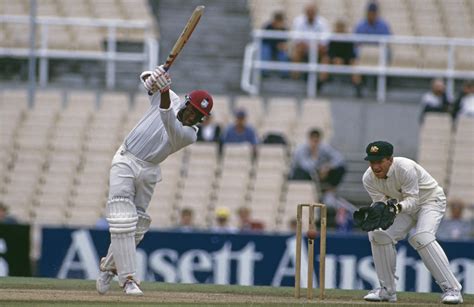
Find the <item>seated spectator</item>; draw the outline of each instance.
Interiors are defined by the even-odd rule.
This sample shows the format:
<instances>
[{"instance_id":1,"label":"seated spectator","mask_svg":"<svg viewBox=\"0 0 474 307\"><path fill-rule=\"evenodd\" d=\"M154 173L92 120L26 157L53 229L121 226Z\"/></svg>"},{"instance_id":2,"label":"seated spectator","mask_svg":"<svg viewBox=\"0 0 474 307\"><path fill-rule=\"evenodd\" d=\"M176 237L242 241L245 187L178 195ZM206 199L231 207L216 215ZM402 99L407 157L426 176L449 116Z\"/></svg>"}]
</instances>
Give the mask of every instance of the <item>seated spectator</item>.
<instances>
[{"instance_id":1,"label":"seated spectator","mask_svg":"<svg viewBox=\"0 0 474 307\"><path fill-rule=\"evenodd\" d=\"M256 146L258 142L257 135L253 127L247 124L246 119L246 110L240 109L235 111L235 120L234 124L229 125L225 130L222 136L222 144L231 143L243 143L247 142L253 145L255 155L256 151Z\"/></svg>"},{"instance_id":2,"label":"seated spectator","mask_svg":"<svg viewBox=\"0 0 474 307\"><path fill-rule=\"evenodd\" d=\"M265 228L264 227L263 223L260 222L252 219L251 214L251 209L248 207L240 207L237 212L239 220L239 229L241 232L254 231L261 231Z\"/></svg>"},{"instance_id":3,"label":"seated spectator","mask_svg":"<svg viewBox=\"0 0 474 307\"><path fill-rule=\"evenodd\" d=\"M215 219L216 224L215 225L211 227L211 231L219 233L235 233L239 230L238 229L234 227L229 225L230 211L228 208L224 207L220 207L216 209L215 213L216 221Z\"/></svg>"},{"instance_id":4,"label":"seated spectator","mask_svg":"<svg viewBox=\"0 0 474 307\"><path fill-rule=\"evenodd\" d=\"M196 228L193 223L193 210L189 208L183 208L180 213L180 220L178 225L177 230L183 232L191 232L195 230L196 230Z\"/></svg>"},{"instance_id":5,"label":"seated spectator","mask_svg":"<svg viewBox=\"0 0 474 307\"><path fill-rule=\"evenodd\" d=\"M378 4L374 1L370 1L367 6L366 18L360 21L356 26L353 32L357 34L372 35L391 35L391 30L389 24L385 21L379 16L379 9ZM390 61L390 50L388 50L387 61ZM356 48L356 53L358 53L357 50Z\"/></svg>"},{"instance_id":6,"label":"seated spectator","mask_svg":"<svg viewBox=\"0 0 474 307\"><path fill-rule=\"evenodd\" d=\"M391 35L390 25L386 22L379 16L379 11L378 4L374 1L368 2L366 18L361 21L357 24L354 32L357 34L385 35Z\"/></svg>"},{"instance_id":7,"label":"seated spectator","mask_svg":"<svg viewBox=\"0 0 474 307\"><path fill-rule=\"evenodd\" d=\"M423 120L425 113L430 112L448 112L449 110L450 102L447 97L445 89L445 85L442 79L434 79L431 84L431 90L423 95L421 100L422 110L420 121L424 121Z\"/></svg>"},{"instance_id":8,"label":"seated spectator","mask_svg":"<svg viewBox=\"0 0 474 307\"><path fill-rule=\"evenodd\" d=\"M0 224L16 224L18 223L16 219L8 213L8 208L4 203L0 202Z\"/></svg>"},{"instance_id":9,"label":"seated spectator","mask_svg":"<svg viewBox=\"0 0 474 307\"><path fill-rule=\"evenodd\" d=\"M308 4L305 8L303 14L296 17L293 22L292 31L312 32L321 33L322 39L318 45L318 55L320 60L327 52L327 45L330 32L330 28L326 19L318 14L318 7L314 4ZM309 59L309 40L299 39L292 42L291 60L294 62L307 62ZM291 75L295 78L299 78L300 76L297 72Z\"/></svg>"},{"instance_id":10,"label":"seated spectator","mask_svg":"<svg viewBox=\"0 0 474 307\"><path fill-rule=\"evenodd\" d=\"M331 41L330 39L328 46L328 53L322 58L321 62L325 64L344 65L354 65L356 60L355 44L350 41ZM362 97L361 84L361 76L356 74L352 75L352 83L354 84L356 91L356 97ZM334 32L338 34L342 34L347 33L346 27L346 23L342 20L338 20L335 24L334 28ZM328 81L329 73L325 72L322 72L319 77L318 89L320 89L323 84Z\"/></svg>"},{"instance_id":11,"label":"seated spectator","mask_svg":"<svg viewBox=\"0 0 474 307\"><path fill-rule=\"evenodd\" d=\"M448 203L448 209L450 212L450 218L444 218L440 224L439 229L436 236L440 239L469 239L473 236L471 222L467 220L463 220L463 213L466 206L465 202L460 199L451 199Z\"/></svg>"},{"instance_id":12,"label":"seated spectator","mask_svg":"<svg viewBox=\"0 0 474 307\"><path fill-rule=\"evenodd\" d=\"M267 38L262 40L261 50L262 56L262 60L267 61L281 61L285 62L289 61L287 41L285 39ZM264 30L284 31L288 30L286 26L285 16L283 12L275 12L271 21L264 25ZM287 72L283 72L280 75L285 78L288 74Z\"/></svg>"},{"instance_id":13,"label":"seated spectator","mask_svg":"<svg viewBox=\"0 0 474 307\"><path fill-rule=\"evenodd\" d=\"M203 122L199 124L199 129L197 133L197 141L200 142L220 142L221 129L220 125L214 122L213 121L213 116L212 115L205 117L205 118Z\"/></svg>"},{"instance_id":14,"label":"seated spectator","mask_svg":"<svg viewBox=\"0 0 474 307\"><path fill-rule=\"evenodd\" d=\"M472 80L470 81L466 81L463 85L463 90L459 97L456 100L453 107L453 119L456 120L459 115L468 116L474 116L474 81Z\"/></svg>"},{"instance_id":15,"label":"seated spectator","mask_svg":"<svg viewBox=\"0 0 474 307\"><path fill-rule=\"evenodd\" d=\"M308 134L308 141L298 146L295 151L292 158L291 167L289 177L290 180L315 180L320 182L320 187L324 193L334 193L337 187L340 183L346 171L344 158L341 153L328 144L322 141L322 132L317 129L312 129Z\"/></svg>"},{"instance_id":16,"label":"seated spectator","mask_svg":"<svg viewBox=\"0 0 474 307\"><path fill-rule=\"evenodd\" d=\"M292 218L292 219L288 221L288 228L290 232L295 233L297 232L297 220L296 218Z\"/></svg>"},{"instance_id":17,"label":"seated spectator","mask_svg":"<svg viewBox=\"0 0 474 307\"><path fill-rule=\"evenodd\" d=\"M348 209L344 207L339 207L336 209L335 222L336 228L336 232L341 233L347 233L352 231L353 227L353 222L352 215Z\"/></svg>"}]
</instances>

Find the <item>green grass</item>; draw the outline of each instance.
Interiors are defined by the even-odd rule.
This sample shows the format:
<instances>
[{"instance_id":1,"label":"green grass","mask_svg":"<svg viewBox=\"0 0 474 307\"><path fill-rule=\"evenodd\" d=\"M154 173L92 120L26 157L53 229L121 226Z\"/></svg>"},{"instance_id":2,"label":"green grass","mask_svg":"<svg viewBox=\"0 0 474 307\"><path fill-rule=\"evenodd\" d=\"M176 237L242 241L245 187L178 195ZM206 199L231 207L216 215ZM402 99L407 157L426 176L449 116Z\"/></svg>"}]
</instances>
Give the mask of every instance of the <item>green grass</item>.
<instances>
[{"instance_id":1,"label":"green grass","mask_svg":"<svg viewBox=\"0 0 474 307\"><path fill-rule=\"evenodd\" d=\"M318 289L314 289L314 300L308 300L304 298L298 299L293 298L293 287L287 287L238 286L218 285L186 284L175 284L152 282L144 282L142 288L145 294L143 297L129 297L124 295L115 283L111 292L104 296L98 295L95 291L95 282L83 280L63 280L44 278L31 278L9 277L0 279L0 306L133 306L150 306L154 305L167 306L281 306L307 305L312 304L330 306L365 306L369 305L378 306L439 306L440 293L423 293L403 292L398 294L398 300L397 304L373 303L368 303L362 300L365 290L348 290L326 289L326 298L323 302L318 299ZM465 302L463 306L474 306L474 295L464 295ZM305 289L301 289L302 298L306 293Z\"/></svg>"}]
</instances>

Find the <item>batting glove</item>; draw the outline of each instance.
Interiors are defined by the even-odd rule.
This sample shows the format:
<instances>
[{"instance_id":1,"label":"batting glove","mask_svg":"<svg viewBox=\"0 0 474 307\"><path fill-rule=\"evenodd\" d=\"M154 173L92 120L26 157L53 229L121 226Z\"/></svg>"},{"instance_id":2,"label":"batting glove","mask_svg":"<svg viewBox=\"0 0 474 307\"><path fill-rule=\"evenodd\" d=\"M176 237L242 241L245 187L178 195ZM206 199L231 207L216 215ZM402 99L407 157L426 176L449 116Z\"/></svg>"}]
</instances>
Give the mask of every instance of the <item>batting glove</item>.
<instances>
[{"instance_id":1,"label":"batting glove","mask_svg":"<svg viewBox=\"0 0 474 307\"><path fill-rule=\"evenodd\" d=\"M149 94L153 94L159 91L162 93L169 91L171 84L171 79L169 74L164 70L163 66L159 66L153 71L145 71L139 76L143 83L144 87L148 90Z\"/></svg>"}]
</instances>

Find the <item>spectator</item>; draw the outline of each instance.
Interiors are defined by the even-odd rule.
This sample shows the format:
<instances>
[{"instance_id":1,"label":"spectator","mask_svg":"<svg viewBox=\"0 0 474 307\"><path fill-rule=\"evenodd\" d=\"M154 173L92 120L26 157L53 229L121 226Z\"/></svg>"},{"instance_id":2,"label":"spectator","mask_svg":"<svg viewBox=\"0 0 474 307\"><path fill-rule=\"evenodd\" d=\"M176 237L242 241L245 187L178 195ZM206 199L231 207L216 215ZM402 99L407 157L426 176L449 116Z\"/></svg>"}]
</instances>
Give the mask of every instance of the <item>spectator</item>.
<instances>
[{"instance_id":1,"label":"spectator","mask_svg":"<svg viewBox=\"0 0 474 307\"><path fill-rule=\"evenodd\" d=\"M18 223L16 219L13 216L9 215L8 208L4 203L0 202L0 224L16 224Z\"/></svg>"},{"instance_id":2,"label":"spectator","mask_svg":"<svg viewBox=\"0 0 474 307\"><path fill-rule=\"evenodd\" d=\"M215 225L210 229L214 232L223 233L235 233L239 230L238 229L234 227L229 225L230 210L228 208L224 207L220 207L215 210L216 217L216 225Z\"/></svg>"},{"instance_id":3,"label":"spectator","mask_svg":"<svg viewBox=\"0 0 474 307\"><path fill-rule=\"evenodd\" d=\"M263 223L260 222L252 219L251 214L251 209L248 207L240 207L237 212L238 213L239 221L239 230L243 232L250 231L261 231L265 228L264 227Z\"/></svg>"},{"instance_id":4,"label":"spectator","mask_svg":"<svg viewBox=\"0 0 474 307\"><path fill-rule=\"evenodd\" d=\"M367 7L367 11L366 18L359 22L355 28L354 33L358 34L373 35L391 35L391 31L390 27L387 22L384 21L379 15L379 8L377 3L373 1L370 1ZM390 60L390 50L388 50L387 59L388 63ZM356 48L356 54L358 51Z\"/></svg>"},{"instance_id":5,"label":"spectator","mask_svg":"<svg viewBox=\"0 0 474 307\"><path fill-rule=\"evenodd\" d=\"M383 35L391 35L391 31L388 23L383 20L379 15L379 10L377 2L369 2L367 7L367 11L366 18L358 23L356 27L354 32L357 34Z\"/></svg>"},{"instance_id":6,"label":"spectator","mask_svg":"<svg viewBox=\"0 0 474 307\"><path fill-rule=\"evenodd\" d=\"M314 4L309 4L305 7L304 14L298 16L294 19L292 29L294 31L311 32L320 33L322 39L318 45L318 54L320 59L327 53L327 44L330 32L330 28L326 19L318 14L318 7ZM294 41L293 40L291 58L293 62L307 62L309 58L308 51L309 53L309 40L299 39ZM299 74L293 74L294 78L299 78Z\"/></svg>"},{"instance_id":7,"label":"spectator","mask_svg":"<svg viewBox=\"0 0 474 307\"><path fill-rule=\"evenodd\" d=\"M193 223L193 210L189 208L183 208L180 213L180 219L179 223L178 228L177 230L183 232L191 232L195 230L196 228Z\"/></svg>"},{"instance_id":8,"label":"spectator","mask_svg":"<svg viewBox=\"0 0 474 307\"><path fill-rule=\"evenodd\" d=\"M347 233L352 231L353 227L353 222L352 215L347 208L343 207L339 207L336 209L335 222L336 228L336 232L341 233Z\"/></svg>"},{"instance_id":9,"label":"spectator","mask_svg":"<svg viewBox=\"0 0 474 307\"><path fill-rule=\"evenodd\" d=\"M205 118L201 124L199 125L199 129L197 133L197 141L200 142L215 142L220 143L221 129L220 125L214 122L213 121L213 115L206 117Z\"/></svg>"},{"instance_id":10,"label":"spectator","mask_svg":"<svg viewBox=\"0 0 474 307\"><path fill-rule=\"evenodd\" d=\"M246 123L246 110L240 109L235 112L235 120L234 124L229 125L225 130L222 137L222 144L231 143L242 143L246 142L250 143L253 147L254 155L256 152L256 146L258 142L257 135L255 131L251 126Z\"/></svg>"},{"instance_id":11,"label":"spectator","mask_svg":"<svg viewBox=\"0 0 474 307\"><path fill-rule=\"evenodd\" d=\"M331 41L330 39L328 47L328 54L323 57L321 62L324 64L347 65L354 65L356 62L356 58L355 43L348 41ZM361 79L360 75L354 74L352 77L352 83L354 84L356 91L356 97L362 97L361 84ZM342 34L347 33L346 24L343 20L338 20L334 26L334 32L338 34ZM323 84L328 81L329 75L327 72L321 72L318 82L319 90Z\"/></svg>"},{"instance_id":12,"label":"spectator","mask_svg":"<svg viewBox=\"0 0 474 307\"><path fill-rule=\"evenodd\" d=\"M452 199L448 202L448 206L450 213L450 218L444 218L441 223L439 229L437 233L438 238L443 240L448 239L467 239L471 237L472 233L472 226L470 222L466 220L463 220L463 213L466 206L465 201L455 198L457 199Z\"/></svg>"},{"instance_id":13,"label":"spectator","mask_svg":"<svg viewBox=\"0 0 474 307\"><path fill-rule=\"evenodd\" d=\"M285 39L267 38L262 40L261 50L262 54L262 60L267 61L280 61L285 62L289 61L287 41ZM271 21L264 25L264 30L284 31L288 30L286 26L285 16L283 12L275 12L273 16ZM285 77L289 74L286 72L282 72L280 76Z\"/></svg>"},{"instance_id":14,"label":"spectator","mask_svg":"<svg viewBox=\"0 0 474 307\"><path fill-rule=\"evenodd\" d=\"M445 85L442 79L434 79L431 84L431 90L423 95L421 100L422 110L420 121L423 121L424 115L428 112L448 112L449 110L450 102L447 97L445 89Z\"/></svg>"},{"instance_id":15,"label":"spectator","mask_svg":"<svg viewBox=\"0 0 474 307\"><path fill-rule=\"evenodd\" d=\"M459 115L474 116L474 80L469 80L471 81L466 81L463 85L463 91L455 102L453 108L453 119L456 120Z\"/></svg>"},{"instance_id":16,"label":"spectator","mask_svg":"<svg viewBox=\"0 0 474 307\"><path fill-rule=\"evenodd\" d=\"M345 173L345 162L342 154L327 143L322 142L322 132L317 129L312 129L308 134L308 141L298 146L294 152L291 164L291 168L289 178L291 180L314 180L319 181L325 203L329 206L336 206L335 190L342 180Z\"/></svg>"},{"instance_id":17,"label":"spectator","mask_svg":"<svg viewBox=\"0 0 474 307\"><path fill-rule=\"evenodd\" d=\"M292 218L292 219L288 221L288 228L290 232L295 233L297 232L297 220L296 218Z\"/></svg>"}]
</instances>

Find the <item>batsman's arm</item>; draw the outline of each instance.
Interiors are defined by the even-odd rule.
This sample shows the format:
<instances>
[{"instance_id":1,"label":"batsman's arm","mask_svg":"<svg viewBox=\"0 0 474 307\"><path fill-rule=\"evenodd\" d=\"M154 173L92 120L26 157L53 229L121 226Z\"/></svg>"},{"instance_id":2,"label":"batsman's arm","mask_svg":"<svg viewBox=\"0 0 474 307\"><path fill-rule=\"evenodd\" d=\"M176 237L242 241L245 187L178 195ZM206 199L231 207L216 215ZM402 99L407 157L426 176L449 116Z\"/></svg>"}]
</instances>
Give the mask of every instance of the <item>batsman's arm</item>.
<instances>
[{"instance_id":1,"label":"batsman's arm","mask_svg":"<svg viewBox=\"0 0 474 307\"><path fill-rule=\"evenodd\" d=\"M169 90L161 93L160 106L161 109L169 109L171 104L170 94Z\"/></svg>"}]
</instances>

